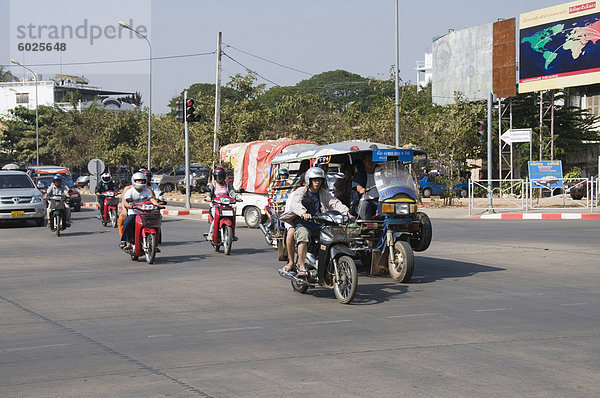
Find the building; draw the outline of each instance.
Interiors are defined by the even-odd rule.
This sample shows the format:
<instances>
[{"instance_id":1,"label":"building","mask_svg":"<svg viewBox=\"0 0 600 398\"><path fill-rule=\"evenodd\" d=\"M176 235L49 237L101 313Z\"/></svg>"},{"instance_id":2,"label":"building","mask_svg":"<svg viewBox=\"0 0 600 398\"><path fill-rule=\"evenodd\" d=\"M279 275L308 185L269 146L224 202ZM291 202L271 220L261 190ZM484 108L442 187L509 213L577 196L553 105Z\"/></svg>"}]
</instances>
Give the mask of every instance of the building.
<instances>
[{"instance_id":1,"label":"building","mask_svg":"<svg viewBox=\"0 0 600 398\"><path fill-rule=\"evenodd\" d=\"M417 65L416 69L417 73L417 81L416 79L417 89L419 91L430 83L432 79L433 63L433 54L430 52L425 52L424 57L425 61L417 61Z\"/></svg>"},{"instance_id":2,"label":"building","mask_svg":"<svg viewBox=\"0 0 600 398\"><path fill-rule=\"evenodd\" d=\"M51 80L38 80L37 85L38 106L57 106L64 110L81 110L87 108L95 103L99 106L111 111L133 110L138 107L119 99L135 94L129 92L104 90L99 87L90 86L88 80L82 77L65 75L57 75ZM35 109L36 103L36 84L34 80L29 81L7 82L0 83L0 115L7 115L9 110L21 105L31 109Z\"/></svg>"}]
</instances>

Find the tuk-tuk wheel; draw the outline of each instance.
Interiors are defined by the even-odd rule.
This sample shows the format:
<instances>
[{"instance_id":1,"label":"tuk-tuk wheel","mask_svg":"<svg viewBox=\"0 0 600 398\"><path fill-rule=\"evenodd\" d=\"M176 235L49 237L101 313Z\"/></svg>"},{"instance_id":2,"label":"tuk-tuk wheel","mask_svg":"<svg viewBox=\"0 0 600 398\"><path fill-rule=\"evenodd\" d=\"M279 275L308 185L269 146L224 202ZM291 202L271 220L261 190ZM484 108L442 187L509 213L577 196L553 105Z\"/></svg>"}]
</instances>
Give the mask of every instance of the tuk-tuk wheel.
<instances>
[{"instance_id":1,"label":"tuk-tuk wheel","mask_svg":"<svg viewBox=\"0 0 600 398\"><path fill-rule=\"evenodd\" d=\"M412 277L414 270L414 256L413 251L408 242L399 240L394 243L394 256L388 256L388 267L390 275L395 282L402 283L408 282Z\"/></svg>"},{"instance_id":2,"label":"tuk-tuk wheel","mask_svg":"<svg viewBox=\"0 0 600 398\"><path fill-rule=\"evenodd\" d=\"M410 245L414 251L420 252L426 250L430 245L432 237L432 227L431 222L429 218L426 213L421 212L417 212L415 216L415 220L419 222L419 230L413 234L413 235L410 239Z\"/></svg>"}]
</instances>

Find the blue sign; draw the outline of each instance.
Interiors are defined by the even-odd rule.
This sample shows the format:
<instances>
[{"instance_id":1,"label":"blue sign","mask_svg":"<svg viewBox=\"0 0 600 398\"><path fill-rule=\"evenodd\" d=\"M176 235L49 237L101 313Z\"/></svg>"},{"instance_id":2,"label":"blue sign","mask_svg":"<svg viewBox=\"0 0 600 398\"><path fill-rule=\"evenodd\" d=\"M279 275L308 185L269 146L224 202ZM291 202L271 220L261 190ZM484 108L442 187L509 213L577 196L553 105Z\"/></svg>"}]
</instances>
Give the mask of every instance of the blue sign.
<instances>
[{"instance_id":1,"label":"blue sign","mask_svg":"<svg viewBox=\"0 0 600 398\"><path fill-rule=\"evenodd\" d=\"M397 161L410 162L413 160L413 149L374 149L372 152L372 160L375 162L387 161L389 157L397 157Z\"/></svg>"},{"instance_id":2,"label":"blue sign","mask_svg":"<svg viewBox=\"0 0 600 398\"><path fill-rule=\"evenodd\" d=\"M557 188L563 186L563 181L562 164L560 160L555 161L528 161L529 175L531 183L531 188Z\"/></svg>"}]
</instances>

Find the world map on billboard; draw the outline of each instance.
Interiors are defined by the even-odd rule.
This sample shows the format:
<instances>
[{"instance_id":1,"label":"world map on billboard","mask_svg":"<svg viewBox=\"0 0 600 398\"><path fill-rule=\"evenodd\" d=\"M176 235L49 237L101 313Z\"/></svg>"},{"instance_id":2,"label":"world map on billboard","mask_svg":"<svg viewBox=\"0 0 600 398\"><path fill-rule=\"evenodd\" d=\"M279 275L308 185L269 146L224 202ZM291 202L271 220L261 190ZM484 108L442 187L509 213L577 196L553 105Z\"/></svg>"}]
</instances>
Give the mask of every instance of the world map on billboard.
<instances>
[{"instance_id":1,"label":"world map on billboard","mask_svg":"<svg viewBox=\"0 0 600 398\"><path fill-rule=\"evenodd\" d=\"M541 25L521 30L520 35L520 82L541 77L555 77L552 75L558 75L594 72L600 68L600 13L589 15L545 25Z\"/></svg>"}]
</instances>

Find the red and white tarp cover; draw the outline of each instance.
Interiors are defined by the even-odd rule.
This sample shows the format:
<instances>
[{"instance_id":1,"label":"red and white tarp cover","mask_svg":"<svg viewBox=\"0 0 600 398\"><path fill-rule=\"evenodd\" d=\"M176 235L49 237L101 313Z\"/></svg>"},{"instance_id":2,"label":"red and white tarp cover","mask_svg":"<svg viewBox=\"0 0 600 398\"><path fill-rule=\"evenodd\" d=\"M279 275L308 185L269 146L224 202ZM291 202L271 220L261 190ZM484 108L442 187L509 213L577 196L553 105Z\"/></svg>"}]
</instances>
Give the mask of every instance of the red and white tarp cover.
<instances>
[{"instance_id":1,"label":"red and white tarp cover","mask_svg":"<svg viewBox=\"0 0 600 398\"><path fill-rule=\"evenodd\" d=\"M236 143L223 146L220 150L220 160L223 162L228 162L232 164L234 171L234 189L243 189L247 192L267 194L271 160L277 155L283 152L294 151L318 145L315 142L307 140L299 140L288 138L281 138L276 140L270 140L256 141L248 143Z\"/></svg>"}]
</instances>

